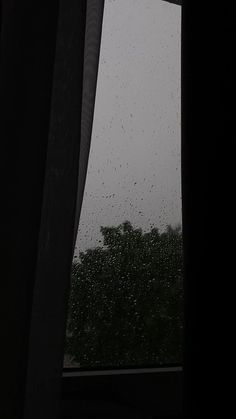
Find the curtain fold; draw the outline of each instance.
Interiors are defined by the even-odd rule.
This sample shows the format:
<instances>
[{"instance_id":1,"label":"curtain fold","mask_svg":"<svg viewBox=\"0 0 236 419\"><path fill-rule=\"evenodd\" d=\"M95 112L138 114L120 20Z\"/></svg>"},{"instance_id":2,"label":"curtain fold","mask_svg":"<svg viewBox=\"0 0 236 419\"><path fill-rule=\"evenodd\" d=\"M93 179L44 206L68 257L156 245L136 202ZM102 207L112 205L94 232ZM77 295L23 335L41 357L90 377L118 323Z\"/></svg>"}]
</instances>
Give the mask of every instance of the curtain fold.
<instances>
[{"instance_id":1,"label":"curtain fold","mask_svg":"<svg viewBox=\"0 0 236 419\"><path fill-rule=\"evenodd\" d=\"M84 0L79 2L75 0L61 0L58 29L58 35L54 71L54 80L51 110L51 122L48 145L43 204L39 242L30 337L26 395L25 400L25 419L51 419L60 417L60 396L63 362L68 297L70 284L70 275L75 239L83 195L91 136L98 66L102 21L104 1Z\"/></svg>"},{"instance_id":2,"label":"curtain fold","mask_svg":"<svg viewBox=\"0 0 236 419\"><path fill-rule=\"evenodd\" d=\"M75 246L81 209L84 190L87 170L91 139L95 102L98 70L100 49L102 30L102 26L104 6L104 0L87 0L87 18L85 37L84 69L83 82L82 116L81 117L81 130L80 151L79 162L78 185L78 189L76 205L75 223L74 230L74 246Z\"/></svg>"}]
</instances>

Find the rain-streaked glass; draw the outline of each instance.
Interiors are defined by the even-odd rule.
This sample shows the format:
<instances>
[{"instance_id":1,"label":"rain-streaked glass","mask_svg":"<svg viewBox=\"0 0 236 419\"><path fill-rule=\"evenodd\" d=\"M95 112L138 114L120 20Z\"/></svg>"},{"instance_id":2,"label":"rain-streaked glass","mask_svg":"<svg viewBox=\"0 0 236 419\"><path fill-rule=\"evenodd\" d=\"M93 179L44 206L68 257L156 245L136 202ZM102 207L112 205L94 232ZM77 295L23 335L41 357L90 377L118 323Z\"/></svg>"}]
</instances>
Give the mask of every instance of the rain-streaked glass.
<instances>
[{"instance_id":1,"label":"rain-streaked glass","mask_svg":"<svg viewBox=\"0 0 236 419\"><path fill-rule=\"evenodd\" d=\"M104 16L93 130L87 177L72 270L71 285L64 366L89 369L174 364L182 362L183 303L181 197L181 51L181 7L159 0L106 0Z\"/></svg>"}]
</instances>

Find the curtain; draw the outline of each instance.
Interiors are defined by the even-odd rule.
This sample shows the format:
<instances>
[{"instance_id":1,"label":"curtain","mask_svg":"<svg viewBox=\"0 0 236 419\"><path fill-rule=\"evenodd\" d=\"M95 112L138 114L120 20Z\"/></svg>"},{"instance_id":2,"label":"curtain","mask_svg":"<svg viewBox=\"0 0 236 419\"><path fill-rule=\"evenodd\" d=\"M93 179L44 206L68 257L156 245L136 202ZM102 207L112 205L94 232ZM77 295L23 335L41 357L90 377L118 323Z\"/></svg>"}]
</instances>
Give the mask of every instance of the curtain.
<instances>
[{"instance_id":1,"label":"curtain","mask_svg":"<svg viewBox=\"0 0 236 419\"><path fill-rule=\"evenodd\" d=\"M0 351L2 384L0 411L0 418L22 418L28 357L28 343L37 253L37 248L41 211L50 115L50 108L57 26L58 0L42 1L37 6L30 0L1 0L0 83L0 120L1 162L0 167L1 215L0 219L1 227L0 254L1 258L0 289L0 320L1 340Z\"/></svg>"},{"instance_id":2,"label":"curtain","mask_svg":"<svg viewBox=\"0 0 236 419\"><path fill-rule=\"evenodd\" d=\"M6 418L60 418L60 397L62 374L67 308L70 283L70 271L83 194L91 136L101 34L104 0L61 0L43 1L36 5L31 1L2 1L0 98L3 111L1 115L1 138L3 142L4 161L3 172L5 180L2 191L4 202L3 249L5 253L4 264L7 274L4 278L1 296L1 330L4 344L1 349L1 358L4 362L2 376L5 386L0 411L0 416Z\"/></svg>"},{"instance_id":3,"label":"curtain","mask_svg":"<svg viewBox=\"0 0 236 419\"><path fill-rule=\"evenodd\" d=\"M78 187L74 233L74 245L76 239L81 208L83 196L90 147L90 143L92 132L92 127L94 111L96 88L98 69L100 48L102 29L102 24L104 5L104 1L89 0L87 4L87 20L85 36L84 72L83 87L82 115L81 122L81 132L80 151L79 164Z\"/></svg>"}]
</instances>

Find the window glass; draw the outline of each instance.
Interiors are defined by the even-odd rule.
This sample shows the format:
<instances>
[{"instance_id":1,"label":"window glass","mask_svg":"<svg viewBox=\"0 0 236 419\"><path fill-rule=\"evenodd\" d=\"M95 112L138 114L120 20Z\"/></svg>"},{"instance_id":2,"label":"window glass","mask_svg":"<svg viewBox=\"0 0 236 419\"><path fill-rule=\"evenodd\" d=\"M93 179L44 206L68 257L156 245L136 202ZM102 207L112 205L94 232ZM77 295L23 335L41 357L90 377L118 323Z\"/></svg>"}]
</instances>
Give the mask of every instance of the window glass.
<instances>
[{"instance_id":1,"label":"window glass","mask_svg":"<svg viewBox=\"0 0 236 419\"><path fill-rule=\"evenodd\" d=\"M105 5L99 69L92 138L87 177L72 271L64 367L76 366L87 369L162 365L182 362L182 303L183 298L182 275L181 178L181 7L159 0L106 0Z\"/></svg>"}]
</instances>

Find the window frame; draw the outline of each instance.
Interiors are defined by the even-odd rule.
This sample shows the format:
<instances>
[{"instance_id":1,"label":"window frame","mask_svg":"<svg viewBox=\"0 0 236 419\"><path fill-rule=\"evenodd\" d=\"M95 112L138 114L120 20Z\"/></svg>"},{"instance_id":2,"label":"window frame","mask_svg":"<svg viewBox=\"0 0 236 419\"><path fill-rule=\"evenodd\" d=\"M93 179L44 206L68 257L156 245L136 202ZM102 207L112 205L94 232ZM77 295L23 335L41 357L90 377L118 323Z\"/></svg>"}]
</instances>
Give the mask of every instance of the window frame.
<instances>
[{"instance_id":1,"label":"window frame","mask_svg":"<svg viewBox=\"0 0 236 419\"><path fill-rule=\"evenodd\" d=\"M99 411L105 417L109 417L118 409L116 417L124 417L123 414L141 414L137 417L149 418L174 417L182 417L183 407L183 365L177 364L176 365L148 367L116 368L102 369L63 368L62 381L62 406L63 418L83 417L88 418L96 417ZM174 4L182 6L182 0L162 0ZM136 393L129 392L131 388L136 388ZM156 397L158 393L160 397ZM104 392L106 396L104 399Z\"/></svg>"}]
</instances>

